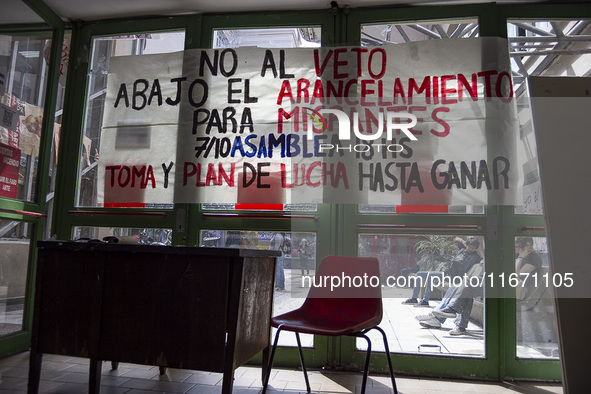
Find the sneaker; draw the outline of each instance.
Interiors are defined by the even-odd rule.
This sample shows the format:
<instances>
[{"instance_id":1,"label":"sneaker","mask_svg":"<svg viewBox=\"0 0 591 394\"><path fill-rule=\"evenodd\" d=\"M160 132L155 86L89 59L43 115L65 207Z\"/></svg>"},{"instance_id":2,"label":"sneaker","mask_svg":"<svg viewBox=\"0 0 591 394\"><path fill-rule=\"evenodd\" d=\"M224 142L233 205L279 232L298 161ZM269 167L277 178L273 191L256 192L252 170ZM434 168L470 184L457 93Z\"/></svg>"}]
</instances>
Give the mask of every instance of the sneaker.
<instances>
[{"instance_id":1,"label":"sneaker","mask_svg":"<svg viewBox=\"0 0 591 394\"><path fill-rule=\"evenodd\" d=\"M434 315L431 313L428 314L418 315L415 316L416 319L420 321L424 321L429 320L434 318Z\"/></svg>"},{"instance_id":2,"label":"sneaker","mask_svg":"<svg viewBox=\"0 0 591 394\"><path fill-rule=\"evenodd\" d=\"M415 307L429 307L430 305L429 306L429 302L430 301L422 299L424 300L422 300L415 305Z\"/></svg>"},{"instance_id":3,"label":"sneaker","mask_svg":"<svg viewBox=\"0 0 591 394\"><path fill-rule=\"evenodd\" d=\"M454 336L467 335L467 333L466 329L464 329L456 327L450 331L449 332L450 335Z\"/></svg>"},{"instance_id":4,"label":"sneaker","mask_svg":"<svg viewBox=\"0 0 591 394\"><path fill-rule=\"evenodd\" d=\"M420 321L419 324L423 327L425 327L431 329L437 329L441 328L441 323L436 318L432 317L431 319L427 320Z\"/></svg>"},{"instance_id":5,"label":"sneaker","mask_svg":"<svg viewBox=\"0 0 591 394\"><path fill-rule=\"evenodd\" d=\"M439 310L433 310L432 312L434 316L445 318L455 318L457 315L456 311L449 307Z\"/></svg>"},{"instance_id":6,"label":"sneaker","mask_svg":"<svg viewBox=\"0 0 591 394\"><path fill-rule=\"evenodd\" d=\"M402 302L402 304L417 304L417 302L418 302L416 298L408 298L408 299Z\"/></svg>"}]
</instances>

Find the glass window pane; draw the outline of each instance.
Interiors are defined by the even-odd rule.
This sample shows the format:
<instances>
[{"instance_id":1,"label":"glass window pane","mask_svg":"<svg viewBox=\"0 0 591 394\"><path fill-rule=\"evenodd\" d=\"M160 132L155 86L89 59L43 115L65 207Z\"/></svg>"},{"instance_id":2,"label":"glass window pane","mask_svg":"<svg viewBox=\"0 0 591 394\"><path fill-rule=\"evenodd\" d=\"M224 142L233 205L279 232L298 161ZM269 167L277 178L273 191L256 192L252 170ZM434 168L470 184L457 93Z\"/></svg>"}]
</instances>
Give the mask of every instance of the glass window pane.
<instances>
[{"instance_id":1,"label":"glass window pane","mask_svg":"<svg viewBox=\"0 0 591 394\"><path fill-rule=\"evenodd\" d=\"M34 201L41 134L41 127L48 72L48 59L44 56L47 49L51 46L50 36L20 36L0 35L0 120L0 158L4 164L0 170L0 196L27 201Z\"/></svg>"},{"instance_id":2,"label":"glass window pane","mask_svg":"<svg viewBox=\"0 0 591 394\"><path fill-rule=\"evenodd\" d=\"M53 211L54 197L58 158L58 151L63 113L63 108L68 68L71 40L71 34L65 34L64 41L62 47L60 63L60 75L57 90L57 96L55 112L55 120L51 145L49 164L49 181L46 199L49 216ZM45 237L48 238L51 236L51 220L46 220ZM47 61L49 54L50 42L47 42L44 54Z\"/></svg>"},{"instance_id":3,"label":"glass window pane","mask_svg":"<svg viewBox=\"0 0 591 394\"><path fill-rule=\"evenodd\" d=\"M6 220L0 220L0 242L2 250L2 257L0 260L0 337L12 334L22 330L27 275L28 267L30 242L32 225L28 223Z\"/></svg>"},{"instance_id":4,"label":"glass window pane","mask_svg":"<svg viewBox=\"0 0 591 394\"><path fill-rule=\"evenodd\" d=\"M280 28L252 29L214 29L213 48L233 48L250 46L251 47L276 48L320 47L321 43L321 27L307 27L303 28Z\"/></svg>"},{"instance_id":5,"label":"glass window pane","mask_svg":"<svg viewBox=\"0 0 591 394\"><path fill-rule=\"evenodd\" d=\"M543 214L543 205L537 157L537 150L532 120L527 81L530 76L588 76L591 71L591 41L589 34L591 30L591 21L585 20L509 20L507 26L515 91L518 105L520 124L521 148L519 153L523 155L524 169L523 205L515 207L515 214Z\"/></svg>"},{"instance_id":6,"label":"glass window pane","mask_svg":"<svg viewBox=\"0 0 591 394\"><path fill-rule=\"evenodd\" d=\"M316 234L312 232L283 232L235 230L201 230L199 247L223 247L250 248L266 250L280 248L283 252L282 257L278 259L274 298L273 315L289 312L301 306L305 299L307 291L302 285L302 277L308 275L314 276L317 260L317 241ZM294 334L287 333L279 337L279 346L298 346ZM303 347L313 347L313 335L303 334L300 335ZM272 335L275 335L275 328Z\"/></svg>"},{"instance_id":7,"label":"glass window pane","mask_svg":"<svg viewBox=\"0 0 591 394\"><path fill-rule=\"evenodd\" d=\"M363 24L361 28L361 46L374 46L436 39L457 38L465 38L478 37L479 27L477 18L470 18L468 19L441 21L419 21L411 23L392 23L370 24Z\"/></svg>"},{"instance_id":8,"label":"glass window pane","mask_svg":"<svg viewBox=\"0 0 591 394\"><path fill-rule=\"evenodd\" d=\"M458 205L450 206L426 205L418 206L409 206L381 205L359 204L358 209L359 213L367 214L402 213L418 213L441 214L484 214L484 206L462 206Z\"/></svg>"},{"instance_id":9,"label":"glass window pane","mask_svg":"<svg viewBox=\"0 0 591 394\"><path fill-rule=\"evenodd\" d=\"M366 47L438 39L478 37L479 27L477 18L442 21L421 21L410 23L397 23L363 24L361 28L361 45ZM391 206L359 205L359 213L420 213L443 214L484 214L484 206Z\"/></svg>"},{"instance_id":10,"label":"glass window pane","mask_svg":"<svg viewBox=\"0 0 591 394\"><path fill-rule=\"evenodd\" d=\"M242 204L220 203L219 204L213 203L203 203L201 205L203 210L207 211L216 210L232 210L239 209L258 210L262 210L259 208L255 208L252 204L252 208L248 208L249 204ZM317 204L311 204L313 203L306 204L303 203L299 204L282 204L282 211L293 212L317 212ZM270 204L274 206L276 204Z\"/></svg>"},{"instance_id":11,"label":"glass window pane","mask_svg":"<svg viewBox=\"0 0 591 394\"><path fill-rule=\"evenodd\" d=\"M479 277L484 274L484 257L485 250L483 236L428 235L358 234L358 255L378 257L380 264L384 311L384 318L381 326L387 333L391 352L448 356L485 357L484 309L485 301L482 287L460 286L468 281L462 278ZM379 333L370 333L377 351L385 351ZM367 345L366 341L358 338L357 347L364 350ZM455 318L448 313L455 312Z\"/></svg>"},{"instance_id":12,"label":"glass window pane","mask_svg":"<svg viewBox=\"0 0 591 394\"><path fill-rule=\"evenodd\" d=\"M554 304L554 292L552 286L546 286L546 278L552 278L548 256L548 245L546 237L515 237L516 273L524 275L528 272L529 276L523 285L516 288L517 338L516 358L529 359L559 359L559 350L556 315Z\"/></svg>"},{"instance_id":13,"label":"glass window pane","mask_svg":"<svg viewBox=\"0 0 591 394\"><path fill-rule=\"evenodd\" d=\"M150 245L157 245L170 246L172 238L172 230L165 228L125 228L103 227L74 227L74 240L83 239L104 240L108 237L117 237L121 243L136 243Z\"/></svg>"},{"instance_id":14,"label":"glass window pane","mask_svg":"<svg viewBox=\"0 0 591 394\"><path fill-rule=\"evenodd\" d=\"M80 154L80 174L78 196L78 207L96 207L103 206L103 201L99 201L97 197L98 167L102 123L107 85L107 76L111 57L122 56L178 52L184 50L185 35L183 31L96 38L93 43L88 88L86 123L82 147ZM171 209L173 204L156 204L147 202L141 207L165 209ZM125 207L139 207L139 205L121 205Z\"/></svg>"},{"instance_id":15,"label":"glass window pane","mask_svg":"<svg viewBox=\"0 0 591 394\"><path fill-rule=\"evenodd\" d=\"M321 27L306 27L304 28L285 28L245 29L214 29L213 48L233 48L249 46L268 48L288 48L321 47ZM248 207L244 205L237 207L233 204L202 204L203 210L232 210L236 209L265 210L254 206ZM313 212L317 211L316 204L305 204L284 204L282 211L303 212Z\"/></svg>"},{"instance_id":16,"label":"glass window pane","mask_svg":"<svg viewBox=\"0 0 591 394\"><path fill-rule=\"evenodd\" d=\"M591 25L589 20L509 20L507 26L515 85L515 95L527 94L527 87L525 83L529 76L587 76L591 68L591 54L589 50L591 46L591 40L589 36Z\"/></svg>"}]
</instances>

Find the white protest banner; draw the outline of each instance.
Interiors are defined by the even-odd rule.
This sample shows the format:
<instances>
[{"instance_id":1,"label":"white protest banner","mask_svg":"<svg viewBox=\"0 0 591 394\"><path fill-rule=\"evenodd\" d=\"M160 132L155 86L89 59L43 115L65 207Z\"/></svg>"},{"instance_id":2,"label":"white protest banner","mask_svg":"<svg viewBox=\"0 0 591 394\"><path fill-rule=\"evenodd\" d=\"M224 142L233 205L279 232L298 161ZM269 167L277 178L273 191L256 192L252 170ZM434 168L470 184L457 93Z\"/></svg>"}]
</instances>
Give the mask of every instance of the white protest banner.
<instances>
[{"instance_id":1,"label":"white protest banner","mask_svg":"<svg viewBox=\"0 0 591 394\"><path fill-rule=\"evenodd\" d=\"M515 151L519 135L506 39L478 38L474 39L428 41L379 47L346 47L303 49L263 49L255 48L192 50L172 54L118 57L111 60L100 150L99 197L106 206L149 203L237 202L423 204L458 205L519 204L522 178Z\"/></svg>"}]
</instances>

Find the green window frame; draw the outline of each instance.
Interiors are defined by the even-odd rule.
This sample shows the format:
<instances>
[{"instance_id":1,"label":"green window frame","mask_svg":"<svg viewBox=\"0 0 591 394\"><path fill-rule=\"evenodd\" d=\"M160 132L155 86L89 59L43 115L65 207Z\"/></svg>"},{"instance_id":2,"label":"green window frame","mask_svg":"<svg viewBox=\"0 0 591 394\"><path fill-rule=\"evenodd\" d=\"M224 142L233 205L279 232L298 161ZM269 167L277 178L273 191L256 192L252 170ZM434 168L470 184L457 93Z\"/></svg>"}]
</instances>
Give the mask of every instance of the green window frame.
<instances>
[{"instance_id":1,"label":"green window frame","mask_svg":"<svg viewBox=\"0 0 591 394\"><path fill-rule=\"evenodd\" d=\"M415 232L427 234L441 232L431 228L444 226L446 233L459 233L461 226L475 226L475 234L486 237L486 260L508 270L512 268L514 238L519 235L546 236L543 215L516 215L512 206L486 206L484 215L453 215L403 214L373 215L360 213L356 205L334 204L319 204L317 212L292 215L285 213L240 212L234 217L205 213L198 204L176 204L172 210L148 209L76 208L78 175L85 111L85 92L74 87L86 86L88 67L87 50L95 36L184 29L186 36L185 49L210 47L214 28L253 28L305 25L322 26L322 44L326 46L343 45L360 45L360 24L367 23L446 20L468 17L478 17L481 36L506 37L507 20L515 18L542 19L571 18L591 18L591 7L587 4L522 4L518 5L470 4L458 6L386 7L346 9L324 9L320 11L232 14L210 14L118 21L82 22L72 25L72 59L80 59L69 68L63 124L64 136L61 142L55 194L57 201L51 213L51 234L60 239L71 239L74 227L127 227L172 229L172 243L176 245L194 245L198 243L200 231L205 229L250 230L262 228L275 231L312 231L322 235L324 240L317 258L330 254L357 255L357 235L374 231L389 234L404 231L390 225L415 226ZM452 359L411 355L393 355L395 368L409 374L419 370L422 375L495 379L516 378L561 380L559 361L517 360L515 355L516 339L515 300L490 298L486 303L486 358L477 360L457 358ZM34 228L31 245L43 237L43 217L46 213L45 193L48 189L48 175L50 142L46 138L40 147L45 157L38 178L38 192L35 202L19 202L0 198L0 217L33 223ZM354 350L354 340L330 338L308 354L311 366L363 365L362 354ZM62 42L67 26L41 3L33 8L46 20L55 42ZM50 66L52 81L48 86L44 122L46 130L52 122L55 103L58 66L54 62ZM277 365L298 366L297 352L286 350L278 353ZM26 330L23 337L9 340L6 354L23 348L31 340ZM32 245L27 294L31 299L34 269L34 246ZM374 369L386 371L385 357L376 354L373 359ZM29 330L31 315L29 311L25 328ZM57 45L52 51L52 55L59 57Z\"/></svg>"}]
</instances>

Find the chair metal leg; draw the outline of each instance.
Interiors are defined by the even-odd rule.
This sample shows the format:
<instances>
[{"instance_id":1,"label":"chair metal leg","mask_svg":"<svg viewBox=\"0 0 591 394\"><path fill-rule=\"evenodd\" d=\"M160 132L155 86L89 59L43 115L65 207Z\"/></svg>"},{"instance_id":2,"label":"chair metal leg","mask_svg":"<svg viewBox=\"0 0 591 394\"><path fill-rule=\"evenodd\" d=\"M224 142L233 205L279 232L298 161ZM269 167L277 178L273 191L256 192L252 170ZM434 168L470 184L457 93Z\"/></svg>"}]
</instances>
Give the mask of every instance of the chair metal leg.
<instances>
[{"instance_id":1,"label":"chair metal leg","mask_svg":"<svg viewBox=\"0 0 591 394\"><path fill-rule=\"evenodd\" d=\"M393 370L393 365L391 359L388 343L386 334L383 329L382 330L379 326L373 327L378 330L382 335L384 343L386 356L388 362L393 389L394 394L398 393Z\"/></svg>"},{"instance_id":2,"label":"chair metal leg","mask_svg":"<svg viewBox=\"0 0 591 394\"><path fill-rule=\"evenodd\" d=\"M364 372L362 381L361 394L365 394L366 385L368 376L369 366L371 355L371 350L372 345L371 344L371 340L363 333L362 333L358 336L365 338L367 342L368 347L366 353L366 359L364 368Z\"/></svg>"},{"instance_id":3,"label":"chair metal leg","mask_svg":"<svg viewBox=\"0 0 591 394\"><path fill-rule=\"evenodd\" d=\"M311 390L308 377L307 372L304 361L301 343L300 337L298 332L295 332L296 336L296 341L297 341L300 359L301 364L304 375L307 391L309 393L311 393Z\"/></svg>"},{"instance_id":4,"label":"chair metal leg","mask_svg":"<svg viewBox=\"0 0 591 394\"><path fill-rule=\"evenodd\" d=\"M277 331L275 337L272 350L271 353L268 364L268 369L264 382L262 392L262 394L265 394L266 392L272 369L273 362L276 349L278 343L279 335L283 327L279 326Z\"/></svg>"},{"instance_id":5,"label":"chair metal leg","mask_svg":"<svg viewBox=\"0 0 591 394\"><path fill-rule=\"evenodd\" d=\"M367 342L368 346L367 350L361 389L361 394L365 394L366 385L368 376L372 347L371 340L366 334L370 329L350 335L356 337L363 337ZM386 333L379 327L377 326L372 328L373 329L377 329L381 334L383 338L392 384L394 394L398 394L388 343ZM278 344L279 335L283 327L279 326L275 336L274 342L269 360L268 369L263 385L262 394L266 393L267 388L270 377L274 359L275 352ZM299 333L295 332L301 364L304 375L307 391L310 394L311 390L304 360L300 336Z\"/></svg>"}]
</instances>

